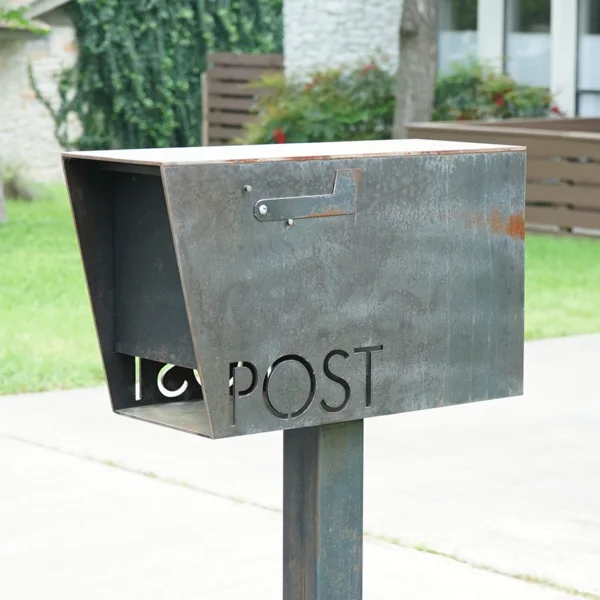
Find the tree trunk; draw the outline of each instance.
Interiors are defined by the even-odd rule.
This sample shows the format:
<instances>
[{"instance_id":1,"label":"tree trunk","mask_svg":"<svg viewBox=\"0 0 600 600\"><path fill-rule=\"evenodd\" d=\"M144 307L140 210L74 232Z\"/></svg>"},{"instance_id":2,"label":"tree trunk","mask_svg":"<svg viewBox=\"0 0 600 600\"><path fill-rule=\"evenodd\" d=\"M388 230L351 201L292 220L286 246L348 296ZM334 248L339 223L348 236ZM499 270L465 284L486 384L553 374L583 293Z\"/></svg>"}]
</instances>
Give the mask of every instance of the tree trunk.
<instances>
[{"instance_id":1,"label":"tree trunk","mask_svg":"<svg viewBox=\"0 0 600 600\"><path fill-rule=\"evenodd\" d=\"M2 167L0 164L0 223L6 223L7 219L6 212L6 207L4 193L4 189L3 176Z\"/></svg>"},{"instance_id":2,"label":"tree trunk","mask_svg":"<svg viewBox=\"0 0 600 600\"><path fill-rule=\"evenodd\" d=\"M433 107L437 59L437 10L438 0L404 0L400 29L400 46L393 134L394 138L406 138L406 125L411 122L430 120Z\"/></svg>"}]
</instances>

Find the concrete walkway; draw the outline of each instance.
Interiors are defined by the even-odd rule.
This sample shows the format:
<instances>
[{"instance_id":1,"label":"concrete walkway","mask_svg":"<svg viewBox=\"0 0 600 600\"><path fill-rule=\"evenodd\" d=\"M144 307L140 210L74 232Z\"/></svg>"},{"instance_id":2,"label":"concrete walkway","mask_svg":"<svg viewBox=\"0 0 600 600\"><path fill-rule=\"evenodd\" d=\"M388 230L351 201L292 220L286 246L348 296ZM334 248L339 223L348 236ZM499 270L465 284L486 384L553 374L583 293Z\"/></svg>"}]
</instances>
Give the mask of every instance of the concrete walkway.
<instances>
[{"instance_id":1,"label":"concrete walkway","mask_svg":"<svg viewBox=\"0 0 600 600\"><path fill-rule=\"evenodd\" d=\"M93 599L281 598L281 433L215 442L112 415L105 389L0 397L0 598L20 600L32 598ZM365 479L365 599L534 599L600 598L600 335L530 343L526 347L526 393L524 397L376 419L367 421Z\"/></svg>"}]
</instances>

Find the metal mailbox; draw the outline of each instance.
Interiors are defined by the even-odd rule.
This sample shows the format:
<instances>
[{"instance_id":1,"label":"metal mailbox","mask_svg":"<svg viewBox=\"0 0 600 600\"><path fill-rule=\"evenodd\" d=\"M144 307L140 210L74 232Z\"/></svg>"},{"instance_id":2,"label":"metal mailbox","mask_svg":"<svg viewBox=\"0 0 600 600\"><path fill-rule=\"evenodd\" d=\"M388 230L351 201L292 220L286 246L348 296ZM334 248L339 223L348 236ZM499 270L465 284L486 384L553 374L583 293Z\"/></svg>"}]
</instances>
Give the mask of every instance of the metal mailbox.
<instances>
[{"instance_id":1,"label":"metal mailbox","mask_svg":"<svg viewBox=\"0 0 600 600\"><path fill-rule=\"evenodd\" d=\"M522 394L523 365L523 309L525 148L418 140L365 142L245 147L136 150L64 153L63 160L113 407L118 413L213 438L312 426Z\"/></svg>"},{"instance_id":2,"label":"metal mailbox","mask_svg":"<svg viewBox=\"0 0 600 600\"><path fill-rule=\"evenodd\" d=\"M521 394L523 369L523 314L525 155L524 148L415 140L352 143L71 153L64 154L64 166L113 407L118 413L214 438L284 429L283 600L361 600L362 564L364 418Z\"/></svg>"}]
</instances>

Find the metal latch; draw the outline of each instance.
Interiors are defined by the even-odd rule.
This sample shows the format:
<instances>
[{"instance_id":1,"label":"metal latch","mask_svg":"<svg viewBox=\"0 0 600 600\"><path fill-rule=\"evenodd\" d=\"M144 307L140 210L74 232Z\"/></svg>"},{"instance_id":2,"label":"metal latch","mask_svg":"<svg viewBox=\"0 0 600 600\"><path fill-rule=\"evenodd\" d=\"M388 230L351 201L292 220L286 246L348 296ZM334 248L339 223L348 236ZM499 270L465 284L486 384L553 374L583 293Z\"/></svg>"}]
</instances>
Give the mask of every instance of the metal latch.
<instances>
[{"instance_id":1,"label":"metal latch","mask_svg":"<svg viewBox=\"0 0 600 600\"><path fill-rule=\"evenodd\" d=\"M354 214L356 209L356 201L360 169L342 169L336 171L332 194L262 199L255 204L254 213L257 219L264 222L270 221L289 220L308 218L338 216Z\"/></svg>"}]
</instances>

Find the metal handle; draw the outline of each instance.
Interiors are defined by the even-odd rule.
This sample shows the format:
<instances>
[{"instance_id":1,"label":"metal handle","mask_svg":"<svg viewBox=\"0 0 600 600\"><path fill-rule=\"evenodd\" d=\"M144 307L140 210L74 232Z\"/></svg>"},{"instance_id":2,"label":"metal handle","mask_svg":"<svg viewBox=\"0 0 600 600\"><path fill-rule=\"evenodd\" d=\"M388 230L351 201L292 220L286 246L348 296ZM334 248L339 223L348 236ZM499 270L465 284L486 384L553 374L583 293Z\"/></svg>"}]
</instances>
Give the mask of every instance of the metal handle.
<instances>
[{"instance_id":1,"label":"metal handle","mask_svg":"<svg viewBox=\"0 0 600 600\"><path fill-rule=\"evenodd\" d=\"M262 222L308 218L350 215L355 213L357 191L360 174L360 169L343 169L336 171L334 185L332 194L264 199L259 200L255 205L254 212L257 219Z\"/></svg>"}]
</instances>

